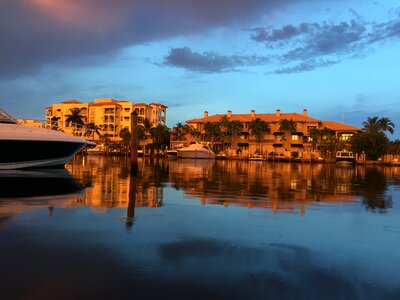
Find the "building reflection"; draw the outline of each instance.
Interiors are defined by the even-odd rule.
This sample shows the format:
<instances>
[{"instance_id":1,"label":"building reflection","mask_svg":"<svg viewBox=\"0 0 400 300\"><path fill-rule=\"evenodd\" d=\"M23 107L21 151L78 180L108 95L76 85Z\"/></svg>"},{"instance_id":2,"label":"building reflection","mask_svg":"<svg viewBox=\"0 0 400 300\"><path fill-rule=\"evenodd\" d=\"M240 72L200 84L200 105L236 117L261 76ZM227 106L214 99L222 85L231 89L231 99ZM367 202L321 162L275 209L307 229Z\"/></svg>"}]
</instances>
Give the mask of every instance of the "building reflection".
<instances>
[{"instance_id":1,"label":"building reflection","mask_svg":"<svg viewBox=\"0 0 400 300\"><path fill-rule=\"evenodd\" d=\"M163 205L163 190L161 182L164 175L150 166L154 165L151 161L143 160L136 178L132 178L129 171L130 166L129 159L122 157L107 157L99 155L100 156L76 156L72 162L66 166L73 176L85 186L85 193L83 198L79 200L81 205L89 206L98 211L104 211L110 208L123 207L127 207L130 201L130 192L131 180L134 180L136 189L135 196L135 207L158 207Z\"/></svg>"},{"instance_id":2,"label":"building reflection","mask_svg":"<svg viewBox=\"0 0 400 300\"><path fill-rule=\"evenodd\" d=\"M181 160L151 159L147 158L139 160L139 171L136 178L132 178L129 173L129 160L121 157L88 156L78 156L67 168L85 187L85 196L76 200L82 202L75 204L87 205L98 211L103 211L115 207L128 207L131 199L130 190L134 184L135 190L135 200L134 207L159 207L163 205L164 199L164 190L166 186L183 191L188 199L199 199L201 205L221 205L228 206L232 205L250 208L267 208L277 212L288 212L304 214L308 205L322 203L348 203L360 201L368 208L384 210L391 207L391 199L385 199L385 193L387 186L387 176L396 176L395 171L382 171L364 166L345 168L327 164L275 163L233 160L220 161L208 160Z\"/></svg>"}]
</instances>

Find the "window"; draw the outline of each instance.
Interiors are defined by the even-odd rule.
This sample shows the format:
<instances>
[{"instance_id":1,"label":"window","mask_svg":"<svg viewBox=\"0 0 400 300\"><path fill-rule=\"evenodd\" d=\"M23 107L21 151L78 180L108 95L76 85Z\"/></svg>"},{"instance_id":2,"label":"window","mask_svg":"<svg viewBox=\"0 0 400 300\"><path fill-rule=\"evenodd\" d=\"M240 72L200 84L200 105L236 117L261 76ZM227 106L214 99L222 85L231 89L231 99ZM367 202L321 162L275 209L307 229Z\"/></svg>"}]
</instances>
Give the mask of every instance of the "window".
<instances>
[{"instance_id":1,"label":"window","mask_svg":"<svg viewBox=\"0 0 400 300\"><path fill-rule=\"evenodd\" d=\"M308 132L313 131L311 130L316 129L316 126L307 126L307 128Z\"/></svg>"},{"instance_id":2,"label":"window","mask_svg":"<svg viewBox=\"0 0 400 300\"><path fill-rule=\"evenodd\" d=\"M298 141L299 140L299 136L297 135L292 135L291 137L292 141Z\"/></svg>"},{"instance_id":3,"label":"window","mask_svg":"<svg viewBox=\"0 0 400 300\"><path fill-rule=\"evenodd\" d=\"M138 114L143 115L144 115L144 108L140 108L140 113Z\"/></svg>"},{"instance_id":4,"label":"window","mask_svg":"<svg viewBox=\"0 0 400 300\"><path fill-rule=\"evenodd\" d=\"M339 138L341 141L346 141L350 139L353 135L354 134L341 134Z\"/></svg>"}]
</instances>

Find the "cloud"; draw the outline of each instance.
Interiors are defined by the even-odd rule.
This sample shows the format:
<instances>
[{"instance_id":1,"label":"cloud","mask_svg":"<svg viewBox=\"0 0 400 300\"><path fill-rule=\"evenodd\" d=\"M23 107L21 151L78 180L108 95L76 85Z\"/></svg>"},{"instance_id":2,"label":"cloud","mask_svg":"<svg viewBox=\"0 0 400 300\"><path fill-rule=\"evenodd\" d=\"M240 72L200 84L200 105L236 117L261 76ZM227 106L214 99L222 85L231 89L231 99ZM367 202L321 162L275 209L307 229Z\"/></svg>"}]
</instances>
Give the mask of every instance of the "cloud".
<instances>
[{"instance_id":1,"label":"cloud","mask_svg":"<svg viewBox=\"0 0 400 300\"><path fill-rule=\"evenodd\" d=\"M242 67L262 65L269 63L278 64L284 66L266 74L287 74L305 72L337 64L344 60L354 58L364 54L374 45L379 42L385 42L400 37L400 21L396 19L385 23L367 22L354 12L352 13L357 17L347 22L333 23L326 22L318 23L301 23L297 25L290 24L279 28L269 27L251 29L250 39L258 43L262 43L267 49L264 56L260 55L247 56L229 55L223 55L212 51L201 53L197 53L188 47L171 49L169 54L165 57L164 64L185 69L192 72L211 73L234 71L242 71Z\"/></svg>"},{"instance_id":2,"label":"cloud","mask_svg":"<svg viewBox=\"0 0 400 300\"><path fill-rule=\"evenodd\" d=\"M307 60L309 61L302 62L294 66L277 69L272 72L268 73L271 74L286 74L299 73L309 71L322 67L327 67L331 65L339 63L339 61L325 60Z\"/></svg>"},{"instance_id":3,"label":"cloud","mask_svg":"<svg viewBox=\"0 0 400 300\"><path fill-rule=\"evenodd\" d=\"M121 48L145 42L200 32L216 27L227 26L231 27L249 22L277 8L287 5L290 1L275 0L271 1L257 0L248 1L244 0L206 0L202 1L194 0L118 0L112 1L100 0L0 0L0 34L1 38L0 49L0 77L17 77L33 71L46 64L63 63L68 63L92 56L115 53Z\"/></svg>"},{"instance_id":4,"label":"cloud","mask_svg":"<svg viewBox=\"0 0 400 300\"><path fill-rule=\"evenodd\" d=\"M258 43L264 43L267 48L291 48L286 52L280 58L287 61L296 60L303 60L310 59L326 55L334 55L351 53L360 48L367 37L367 24L361 20L352 20L349 22L342 22L338 24L319 23L303 23L297 26L291 25L284 26L280 29L269 28L263 29L258 28L254 30L255 34L251 35L251 38Z\"/></svg>"},{"instance_id":5,"label":"cloud","mask_svg":"<svg viewBox=\"0 0 400 300\"><path fill-rule=\"evenodd\" d=\"M290 64L297 63L296 65L282 68L276 70L270 73L280 74L295 73L313 70L320 67L324 67L338 63L344 60L354 58L366 53L371 48L379 42L386 42L400 37L400 21L397 19L384 23L368 22L359 17L347 22L341 22L336 24L327 22L319 23L302 23L298 25L287 25L280 28L269 27L263 28L254 28L250 37L255 42L264 44L268 51L276 51L275 58L276 63L285 64Z\"/></svg>"},{"instance_id":6,"label":"cloud","mask_svg":"<svg viewBox=\"0 0 400 300\"><path fill-rule=\"evenodd\" d=\"M246 56L232 55L230 56L222 55L212 52L198 53L193 51L187 47L181 48L172 48L167 56L165 56L164 64L170 66L181 68L194 72L207 73L213 73L233 71L240 67L259 65L268 62L268 58L256 56Z\"/></svg>"}]
</instances>

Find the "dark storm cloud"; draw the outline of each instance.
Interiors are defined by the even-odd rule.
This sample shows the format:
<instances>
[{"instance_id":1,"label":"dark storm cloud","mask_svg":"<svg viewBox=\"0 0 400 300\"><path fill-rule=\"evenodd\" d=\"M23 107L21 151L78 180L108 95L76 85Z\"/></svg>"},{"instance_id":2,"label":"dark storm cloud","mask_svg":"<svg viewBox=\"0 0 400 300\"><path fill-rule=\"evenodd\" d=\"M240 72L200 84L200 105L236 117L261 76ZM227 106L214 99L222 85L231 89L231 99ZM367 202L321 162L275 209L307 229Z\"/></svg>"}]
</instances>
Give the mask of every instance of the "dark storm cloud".
<instances>
[{"instance_id":1,"label":"dark storm cloud","mask_svg":"<svg viewBox=\"0 0 400 300\"><path fill-rule=\"evenodd\" d=\"M120 0L116 1L96 0L16 0L12 1L0 0L0 77L21 75L45 64L75 62L77 58L111 53L123 47L157 39L162 39L184 34L188 34L220 26L230 26L248 21L258 17L272 9L279 7L290 1L238 0L206 0L202 1L194 0L155 0L151 1L143 0Z\"/></svg>"},{"instance_id":2,"label":"dark storm cloud","mask_svg":"<svg viewBox=\"0 0 400 300\"><path fill-rule=\"evenodd\" d=\"M206 73L213 73L233 71L241 67L258 65L268 63L268 59L264 57L255 56L245 56L233 55L229 56L219 55L217 53L211 52L200 53L194 52L189 47L184 47L182 48L175 48L171 49L169 54L165 58L164 64L167 65L185 69L195 72Z\"/></svg>"}]
</instances>

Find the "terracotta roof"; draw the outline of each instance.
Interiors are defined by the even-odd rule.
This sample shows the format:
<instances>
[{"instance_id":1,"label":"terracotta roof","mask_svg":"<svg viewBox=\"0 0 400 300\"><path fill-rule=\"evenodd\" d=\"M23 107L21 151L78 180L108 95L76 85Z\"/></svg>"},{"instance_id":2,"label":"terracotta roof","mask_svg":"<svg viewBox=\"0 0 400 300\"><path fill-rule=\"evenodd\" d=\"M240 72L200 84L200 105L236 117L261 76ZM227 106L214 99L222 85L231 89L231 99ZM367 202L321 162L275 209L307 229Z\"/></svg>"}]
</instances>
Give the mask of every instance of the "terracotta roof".
<instances>
[{"instance_id":1,"label":"terracotta roof","mask_svg":"<svg viewBox=\"0 0 400 300\"><path fill-rule=\"evenodd\" d=\"M236 120L242 122L250 122L254 119L259 118L264 121L271 123L278 123L281 119L286 119L290 120L291 119L295 122L301 122L318 123L322 122L320 120L306 116L306 115L295 113L281 113L279 117L275 114L255 114L254 118L249 114L232 114L229 120ZM220 120L222 116L227 114L217 114L204 118L192 119L185 122L190 123L196 123L217 122Z\"/></svg>"},{"instance_id":2,"label":"terracotta roof","mask_svg":"<svg viewBox=\"0 0 400 300\"><path fill-rule=\"evenodd\" d=\"M149 106L149 104L145 103L135 103L134 106Z\"/></svg>"},{"instance_id":3,"label":"terracotta roof","mask_svg":"<svg viewBox=\"0 0 400 300\"><path fill-rule=\"evenodd\" d=\"M162 106L166 108L167 108L169 107L161 103L156 103L152 102L154 103L150 103L150 105L155 105Z\"/></svg>"},{"instance_id":4,"label":"terracotta roof","mask_svg":"<svg viewBox=\"0 0 400 300\"><path fill-rule=\"evenodd\" d=\"M325 127L332 130L337 131L360 131L361 129L357 127L341 123L332 121L323 121L321 125L323 129Z\"/></svg>"}]
</instances>

